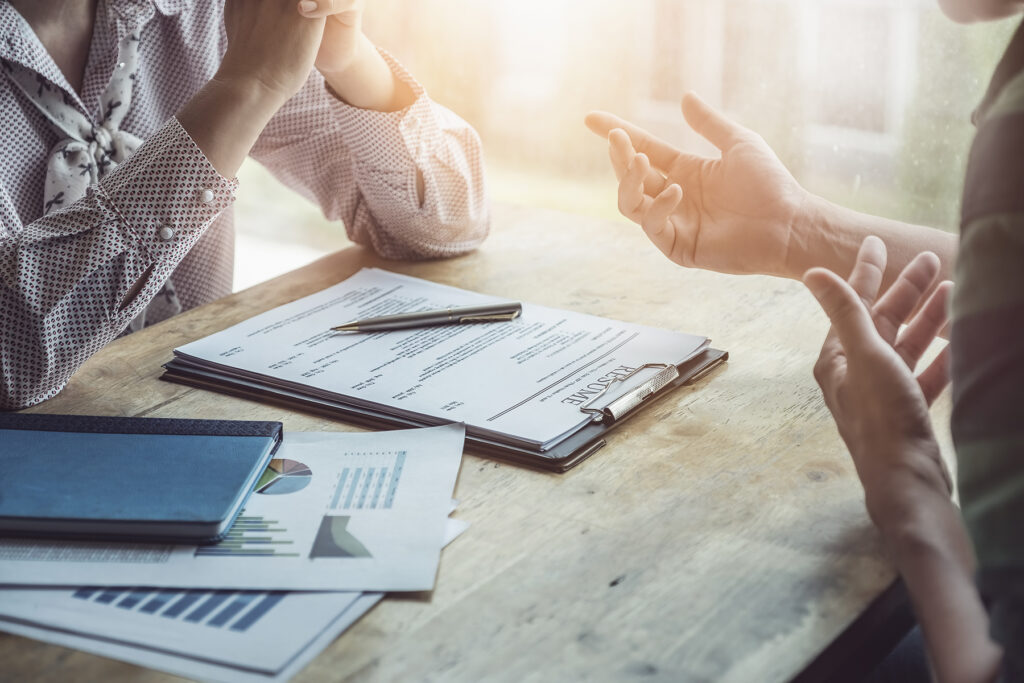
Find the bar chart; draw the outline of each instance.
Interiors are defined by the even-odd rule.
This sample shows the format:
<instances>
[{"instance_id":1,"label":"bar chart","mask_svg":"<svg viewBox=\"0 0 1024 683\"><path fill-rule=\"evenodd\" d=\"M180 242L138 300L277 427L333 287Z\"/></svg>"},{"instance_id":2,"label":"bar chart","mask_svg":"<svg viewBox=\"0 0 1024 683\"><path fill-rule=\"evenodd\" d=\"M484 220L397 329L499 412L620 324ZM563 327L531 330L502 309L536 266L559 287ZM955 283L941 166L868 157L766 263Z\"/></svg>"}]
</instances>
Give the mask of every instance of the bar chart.
<instances>
[{"instance_id":1,"label":"bar chart","mask_svg":"<svg viewBox=\"0 0 1024 683\"><path fill-rule=\"evenodd\" d=\"M368 464L358 465L359 454L349 454L345 461L353 461L342 470L332 496L330 506L331 510L389 509L393 507L406 458L406 450L389 453L384 465L380 465L382 453L366 454L373 456L374 465L369 465L370 459L366 458Z\"/></svg>"},{"instance_id":2,"label":"bar chart","mask_svg":"<svg viewBox=\"0 0 1024 683\"><path fill-rule=\"evenodd\" d=\"M295 543L288 535L288 530L277 520L273 520L257 515L245 515L244 511L236 520L223 540L215 544L196 547L195 557L297 557L301 554L294 551Z\"/></svg>"},{"instance_id":3,"label":"bar chart","mask_svg":"<svg viewBox=\"0 0 1024 683\"><path fill-rule=\"evenodd\" d=\"M245 632L269 613L288 594L283 591L243 591L165 590L138 588L86 588L77 589L73 594L74 598L141 614L150 615L239 632Z\"/></svg>"}]
</instances>

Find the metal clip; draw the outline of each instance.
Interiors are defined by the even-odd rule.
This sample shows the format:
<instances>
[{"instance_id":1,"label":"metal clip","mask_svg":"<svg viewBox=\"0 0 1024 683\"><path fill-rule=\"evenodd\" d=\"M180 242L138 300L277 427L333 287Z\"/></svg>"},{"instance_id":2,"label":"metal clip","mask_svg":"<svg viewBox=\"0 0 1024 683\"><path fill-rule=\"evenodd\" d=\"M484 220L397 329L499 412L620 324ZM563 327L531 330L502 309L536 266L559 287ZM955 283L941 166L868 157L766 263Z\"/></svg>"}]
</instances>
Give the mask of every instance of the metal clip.
<instances>
[{"instance_id":1,"label":"metal clip","mask_svg":"<svg viewBox=\"0 0 1024 683\"><path fill-rule=\"evenodd\" d=\"M592 416L592 422L603 422L607 420L610 423L622 418L639 405L680 377L678 369L674 364L648 363L637 368L629 374L623 377L617 377L612 380L598 393L581 406L579 410ZM626 382L644 369L661 368L660 372L642 384L614 400L602 408L593 408L589 406L606 394L613 385L619 382Z\"/></svg>"}]
</instances>

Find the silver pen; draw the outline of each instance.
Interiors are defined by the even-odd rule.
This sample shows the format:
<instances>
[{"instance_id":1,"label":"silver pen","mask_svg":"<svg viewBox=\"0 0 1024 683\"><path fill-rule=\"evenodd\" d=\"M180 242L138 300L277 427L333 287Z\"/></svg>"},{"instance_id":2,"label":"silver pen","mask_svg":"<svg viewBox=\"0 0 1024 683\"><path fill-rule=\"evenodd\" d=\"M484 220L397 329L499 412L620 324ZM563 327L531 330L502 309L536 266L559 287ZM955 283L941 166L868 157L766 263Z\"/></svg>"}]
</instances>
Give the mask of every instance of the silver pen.
<instances>
[{"instance_id":1,"label":"silver pen","mask_svg":"<svg viewBox=\"0 0 1024 683\"><path fill-rule=\"evenodd\" d=\"M504 302L502 303L464 307L449 307L445 309L398 314L353 321L330 329L334 332L355 332L403 329L435 325L456 324L479 322L510 321L518 317L523 309L520 302Z\"/></svg>"}]
</instances>

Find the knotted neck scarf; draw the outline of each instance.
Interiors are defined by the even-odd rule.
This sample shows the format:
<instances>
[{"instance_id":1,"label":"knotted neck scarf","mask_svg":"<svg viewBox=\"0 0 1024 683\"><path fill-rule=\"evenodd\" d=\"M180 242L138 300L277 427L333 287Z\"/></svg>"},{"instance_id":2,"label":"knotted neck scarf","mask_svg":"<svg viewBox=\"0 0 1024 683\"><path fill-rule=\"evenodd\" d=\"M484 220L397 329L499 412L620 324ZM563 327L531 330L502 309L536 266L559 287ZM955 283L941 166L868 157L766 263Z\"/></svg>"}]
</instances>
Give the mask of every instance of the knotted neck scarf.
<instances>
[{"instance_id":1,"label":"knotted neck scarf","mask_svg":"<svg viewBox=\"0 0 1024 683\"><path fill-rule=\"evenodd\" d=\"M111 80L101 98L100 119L98 123L81 112L63 89L54 85L42 76L18 64L4 62L4 67L9 77L65 139L60 140L49 154L45 184L43 214L47 214L70 205L86 196L88 189L131 155L143 143L138 137L119 128L130 108L138 71L138 60L141 28L127 33L118 44L118 59ZM132 332L145 326L147 312L151 311L158 320L181 312L182 308L172 282L168 279L156 297L128 326Z\"/></svg>"}]
</instances>

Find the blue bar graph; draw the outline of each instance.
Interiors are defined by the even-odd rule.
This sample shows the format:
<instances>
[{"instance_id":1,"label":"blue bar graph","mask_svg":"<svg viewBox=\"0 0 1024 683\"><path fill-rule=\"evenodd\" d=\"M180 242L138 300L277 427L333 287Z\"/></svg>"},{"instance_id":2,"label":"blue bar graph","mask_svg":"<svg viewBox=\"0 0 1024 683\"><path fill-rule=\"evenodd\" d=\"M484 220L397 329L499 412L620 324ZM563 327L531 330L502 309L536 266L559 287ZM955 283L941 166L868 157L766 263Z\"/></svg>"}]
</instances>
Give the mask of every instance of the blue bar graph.
<instances>
[{"instance_id":1,"label":"blue bar graph","mask_svg":"<svg viewBox=\"0 0 1024 683\"><path fill-rule=\"evenodd\" d=\"M406 451L394 452L394 460L390 466L364 467L360 466L346 467L342 470L331 499L330 507L335 510L392 508L399 485L406 457Z\"/></svg>"},{"instance_id":2,"label":"blue bar graph","mask_svg":"<svg viewBox=\"0 0 1024 683\"><path fill-rule=\"evenodd\" d=\"M143 613L150 614L156 613L174 598L182 593L179 591L160 591L142 606L139 611Z\"/></svg>"},{"instance_id":3,"label":"blue bar graph","mask_svg":"<svg viewBox=\"0 0 1024 683\"><path fill-rule=\"evenodd\" d=\"M362 468L356 468L348 495L346 499L345 506L346 510L351 508L356 489L362 474Z\"/></svg>"},{"instance_id":4,"label":"blue bar graph","mask_svg":"<svg viewBox=\"0 0 1024 683\"><path fill-rule=\"evenodd\" d=\"M236 596L234 600L230 603L207 622L207 626L218 627L223 626L248 606L255 598L255 594L251 593L241 593Z\"/></svg>"},{"instance_id":5,"label":"blue bar graph","mask_svg":"<svg viewBox=\"0 0 1024 683\"><path fill-rule=\"evenodd\" d=\"M268 592L264 591L188 590L133 588L91 588L83 587L72 592L71 597L80 600L149 616L159 616L213 628L227 627L234 632L245 632L258 622L286 597L287 591Z\"/></svg>"},{"instance_id":6,"label":"blue bar graph","mask_svg":"<svg viewBox=\"0 0 1024 683\"><path fill-rule=\"evenodd\" d=\"M285 598L285 592L274 592L268 594L247 613L234 624L230 628L235 631L245 631L258 621L262 617L266 614L278 603Z\"/></svg>"},{"instance_id":7,"label":"blue bar graph","mask_svg":"<svg viewBox=\"0 0 1024 683\"><path fill-rule=\"evenodd\" d=\"M385 510L392 508L406 458L406 451L399 451L397 454L395 464L393 468L393 472L384 505Z\"/></svg>"},{"instance_id":8,"label":"blue bar graph","mask_svg":"<svg viewBox=\"0 0 1024 683\"><path fill-rule=\"evenodd\" d=\"M224 602L225 602L231 593L231 591L215 591L197 608L185 617L185 621L196 623L201 622L215 610Z\"/></svg>"},{"instance_id":9,"label":"blue bar graph","mask_svg":"<svg viewBox=\"0 0 1024 683\"><path fill-rule=\"evenodd\" d=\"M190 590L185 593L182 597L171 605L161 616L171 618L176 618L180 616L197 602L198 602L204 593L204 591Z\"/></svg>"},{"instance_id":10,"label":"blue bar graph","mask_svg":"<svg viewBox=\"0 0 1024 683\"><path fill-rule=\"evenodd\" d=\"M131 590L122 600L117 603L117 606L124 609L131 609L143 601L151 592L150 590Z\"/></svg>"}]
</instances>

